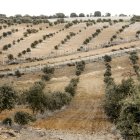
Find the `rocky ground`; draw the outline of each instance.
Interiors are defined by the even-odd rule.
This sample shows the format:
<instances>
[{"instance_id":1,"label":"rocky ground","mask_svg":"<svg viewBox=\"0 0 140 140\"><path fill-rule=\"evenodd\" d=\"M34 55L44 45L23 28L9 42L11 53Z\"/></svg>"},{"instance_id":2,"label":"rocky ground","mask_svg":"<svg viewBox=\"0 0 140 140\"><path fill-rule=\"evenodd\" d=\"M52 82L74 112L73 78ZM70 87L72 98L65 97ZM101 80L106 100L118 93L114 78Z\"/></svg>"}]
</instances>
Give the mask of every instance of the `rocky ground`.
<instances>
[{"instance_id":1,"label":"rocky ground","mask_svg":"<svg viewBox=\"0 0 140 140\"><path fill-rule=\"evenodd\" d=\"M92 133L94 134L86 133L86 135L83 131L83 133L74 132L70 131L50 130L48 130L36 128L27 127L29 128L22 128L19 133L19 131L2 126L0 128L0 140L122 140L121 136L120 135L116 130L117 129L113 128L112 129L111 133L104 132L100 133Z\"/></svg>"}]
</instances>

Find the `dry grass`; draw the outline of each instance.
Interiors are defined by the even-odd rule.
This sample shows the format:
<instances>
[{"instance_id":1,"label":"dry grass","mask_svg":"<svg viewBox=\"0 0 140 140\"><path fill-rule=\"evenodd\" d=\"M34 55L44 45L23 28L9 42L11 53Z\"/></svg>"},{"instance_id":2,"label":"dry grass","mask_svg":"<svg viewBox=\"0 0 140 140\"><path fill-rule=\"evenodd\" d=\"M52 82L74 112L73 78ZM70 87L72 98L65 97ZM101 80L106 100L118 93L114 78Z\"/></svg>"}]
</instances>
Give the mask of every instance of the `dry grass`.
<instances>
[{"instance_id":1,"label":"dry grass","mask_svg":"<svg viewBox=\"0 0 140 140\"><path fill-rule=\"evenodd\" d=\"M70 105L62 109L62 110L51 113L48 117L44 119L40 119L31 126L49 129L80 131L82 134L82 130L90 133L99 132L110 132L113 125L109 121L103 110L104 88L103 78L104 68L104 62L97 62L95 63L91 63L86 65L85 71L83 73L80 77L80 82L79 82L76 95L70 104ZM75 67L73 66L71 67L65 67L62 69L56 69L52 79L48 82L46 82L46 89L45 87L46 92L51 91L64 91L65 86L69 83L70 79L75 76ZM12 77L3 78L0 82L0 85L7 83L11 83L18 91L27 89L32 86L34 82L40 79L42 74L41 72L32 73L26 74L20 78ZM126 75L131 71L134 72L129 60L128 55L113 59L111 63L112 69L112 73L115 80L118 84L123 78L130 75ZM107 52L111 52L112 48L103 48L105 49L100 49L88 52L82 52L78 54L57 58L46 60L39 62L26 63L21 65L2 66L0 69L9 68L17 68L18 66L23 67L33 65L38 65L39 63L46 64L48 61L53 63L54 62L69 60L73 58L77 58L86 56L98 54L102 54ZM69 31L73 31L77 32L77 31L86 25L81 24L78 26L74 27L67 31L60 33L56 37L52 38L49 44L50 48L44 47L48 44L46 43L41 47L46 49L44 51L36 49L33 52L34 55L45 55L53 49L53 45L62 39ZM117 24L103 31L103 34L99 35L97 39L95 39L98 43L107 41L110 37L116 30L122 26L122 24ZM67 43L73 45L73 49L76 49L84 38L92 32L90 29L95 29L95 27L90 27L90 28L82 32L69 42ZM22 49L25 49L32 41L41 37L46 31L45 30L40 32L40 34L36 35L32 35L22 44L20 44ZM32 112L28 109L24 108L17 108L10 111L5 111L0 114L0 121L7 117L12 116L15 112L20 110L25 111ZM139 45L140 41L137 41L129 43L122 44L112 47L115 49L123 48L132 45ZM64 26L64 24L53 29L49 29L48 32L56 31ZM19 47L14 54L18 53L21 49ZM9 54L15 49L8 51ZM108 37L104 35L108 33ZM113 30L114 26L115 26L115 30ZM77 41L77 44L73 43ZM133 29L132 27L128 29ZM134 35L134 32L131 33ZM59 40L56 39L59 38Z\"/></svg>"},{"instance_id":2,"label":"dry grass","mask_svg":"<svg viewBox=\"0 0 140 140\"><path fill-rule=\"evenodd\" d=\"M0 120L3 120L8 117L14 117L14 114L19 111L24 111L25 112L32 113L31 110L21 106L19 108L13 109L9 111L10 110L3 111L0 115Z\"/></svg>"}]
</instances>

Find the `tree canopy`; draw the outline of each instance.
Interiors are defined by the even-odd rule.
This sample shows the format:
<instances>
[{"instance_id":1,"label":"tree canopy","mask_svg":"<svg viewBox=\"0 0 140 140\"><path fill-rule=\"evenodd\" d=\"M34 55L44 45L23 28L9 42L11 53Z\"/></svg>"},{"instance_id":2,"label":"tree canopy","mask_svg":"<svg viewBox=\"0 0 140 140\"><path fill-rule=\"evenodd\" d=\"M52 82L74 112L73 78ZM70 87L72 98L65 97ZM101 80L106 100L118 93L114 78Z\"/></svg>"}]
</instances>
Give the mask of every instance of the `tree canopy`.
<instances>
[{"instance_id":1,"label":"tree canopy","mask_svg":"<svg viewBox=\"0 0 140 140\"><path fill-rule=\"evenodd\" d=\"M11 86L8 85L4 85L0 87L0 112L1 112L7 109L10 110L15 107L17 99L17 94Z\"/></svg>"}]
</instances>

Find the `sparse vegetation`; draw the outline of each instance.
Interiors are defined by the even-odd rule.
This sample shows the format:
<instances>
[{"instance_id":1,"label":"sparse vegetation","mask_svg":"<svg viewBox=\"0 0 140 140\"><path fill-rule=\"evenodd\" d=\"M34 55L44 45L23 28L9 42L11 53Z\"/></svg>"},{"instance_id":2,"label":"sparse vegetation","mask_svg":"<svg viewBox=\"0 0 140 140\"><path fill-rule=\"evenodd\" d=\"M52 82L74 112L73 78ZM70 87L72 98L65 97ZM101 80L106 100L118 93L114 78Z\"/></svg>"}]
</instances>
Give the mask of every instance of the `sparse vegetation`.
<instances>
[{"instance_id":1,"label":"sparse vegetation","mask_svg":"<svg viewBox=\"0 0 140 140\"><path fill-rule=\"evenodd\" d=\"M49 81L51 79L52 75L53 74L54 74L55 69L47 66L45 67L44 67L42 71L43 71L44 75L42 77L44 80Z\"/></svg>"}]
</instances>

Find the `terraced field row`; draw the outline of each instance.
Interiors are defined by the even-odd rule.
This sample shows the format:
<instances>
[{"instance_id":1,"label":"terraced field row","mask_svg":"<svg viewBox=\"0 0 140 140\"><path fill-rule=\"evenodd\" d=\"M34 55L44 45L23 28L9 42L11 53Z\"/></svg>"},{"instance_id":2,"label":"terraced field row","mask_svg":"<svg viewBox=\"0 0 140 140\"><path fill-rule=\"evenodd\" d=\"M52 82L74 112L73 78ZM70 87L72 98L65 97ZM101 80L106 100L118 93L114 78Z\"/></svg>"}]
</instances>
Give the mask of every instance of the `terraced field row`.
<instances>
[{"instance_id":1,"label":"terraced field row","mask_svg":"<svg viewBox=\"0 0 140 140\"><path fill-rule=\"evenodd\" d=\"M98 23L94 25L94 23L92 26L86 27L85 23L81 23L74 25L67 29L60 31L62 32L57 32L64 28L65 24L60 24L52 27L46 28L46 24L42 25L42 30L35 34L32 34L25 38L25 39L9 49L2 55L2 53L0 56L1 60L1 64L2 64L5 56L9 54L14 54L12 55L17 56L19 52L28 48L34 40L37 40L41 38L44 34L55 33L56 33L53 37L49 38L38 45L37 46L37 47L33 49L32 48L30 53L25 53L24 57L31 58L35 57L38 58L42 58L45 60L41 60L38 62L34 62L19 64L14 66L14 65L9 66L3 65L1 67L1 69L13 68L13 69L17 68L22 67L34 66L42 64L53 63L61 62L70 61L74 59L81 59L85 57L97 55L101 55L105 53L112 52L110 51L122 49L131 48L131 46L135 46L135 44L137 48L140 44L140 40L134 41L130 42L132 43L127 42L122 44L117 45L107 48L98 48L94 50L93 48L95 47L105 43L108 42L112 35L113 35L123 26L129 23L124 22L120 23L112 24L114 25L110 26L105 22L106 23ZM108 28L103 29L99 35L91 40L91 42L85 46L89 48L92 48L90 51L77 51L78 48L84 44L82 44L86 37L91 35L98 29L102 29L103 26L109 26ZM129 32L128 35L129 37L130 35L135 37L135 33L138 29L137 24L139 23L135 23L131 25L129 25L131 26L124 30L124 32ZM77 34L63 44L61 44L61 41L71 32ZM53 46L60 45L60 47L56 50ZM24 31L24 27L21 32L20 30L20 35L22 35ZM119 37L123 36L123 32L119 34ZM52 55L53 56L49 58L46 56L51 56ZM36 29L38 28L39 30L39 26L37 26ZM127 33L125 37L126 39L127 37ZM13 34L13 38L14 40L14 36Z\"/></svg>"}]
</instances>

